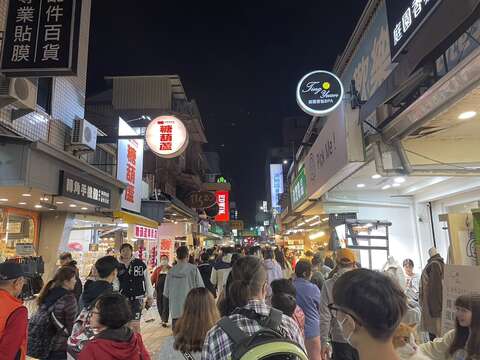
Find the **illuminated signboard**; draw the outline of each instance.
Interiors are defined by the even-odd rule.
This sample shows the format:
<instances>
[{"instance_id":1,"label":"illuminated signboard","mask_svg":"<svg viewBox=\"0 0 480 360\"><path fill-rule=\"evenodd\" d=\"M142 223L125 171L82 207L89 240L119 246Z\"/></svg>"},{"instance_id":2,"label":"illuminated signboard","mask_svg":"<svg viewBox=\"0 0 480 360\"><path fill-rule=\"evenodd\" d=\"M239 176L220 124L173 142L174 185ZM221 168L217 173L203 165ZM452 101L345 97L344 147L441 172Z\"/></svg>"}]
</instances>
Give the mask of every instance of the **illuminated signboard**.
<instances>
[{"instance_id":1,"label":"illuminated signboard","mask_svg":"<svg viewBox=\"0 0 480 360\"><path fill-rule=\"evenodd\" d=\"M320 71L314 71L304 76L298 84L296 94L297 103L303 111L312 116L323 116L333 111L342 101L344 94L344 90L341 81L337 76L330 72L318 70Z\"/></svg>"},{"instance_id":2,"label":"illuminated signboard","mask_svg":"<svg viewBox=\"0 0 480 360\"><path fill-rule=\"evenodd\" d=\"M441 2L441 0L386 0L387 10L387 15L389 28L391 55L393 61L398 56L432 13Z\"/></svg>"},{"instance_id":3,"label":"illuminated signboard","mask_svg":"<svg viewBox=\"0 0 480 360\"><path fill-rule=\"evenodd\" d=\"M121 199L121 208L140 213L141 209L142 187L143 161L144 141L140 139L122 139L118 141L118 149L117 162L118 166L117 175L117 179L127 184L127 188L123 192ZM136 135L136 133L123 119L119 118L119 136Z\"/></svg>"},{"instance_id":4,"label":"illuminated signboard","mask_svg":"<svg viewBox=\"0 0 480 360\"><path fill-rule=\"evenodd\" d=\"M141 239L156 240L157 238L157 229L147 227L138 225L135 225L135 236L137 239Z\"/></svg>"},{"instance_id":5,"label":"illuminated signboard","mask_svg":"<svg viewBox=\"0 0 480 360\"><path fill-rule=\"evenodd\" d=\"M281 212L280 195L284 192L283 173L283 164L270 164L270 176L271 198L271 208L278 213Z\"/></svg>"},{"instance_id":6,"label":"illuminated signboard","mask_svg":"<svg viewBox=\"0 0 480 360\"><path fill-rule=\"evenodd\" d=\"M307 196L307 181L304 167L302 167L294 181L292 187L291 194L291 198L292 208L294 209L298 207L305 200Z\"/></svg>"},{"instance_id":7,"label":"illuminated signboard","mask_svg":"<svg viewBox=\"0 0 480 360\"><path fill-rule=\"evenodd\" d=\"M148 146L153 153L162 158L175 158L182 154L187 148L189 141L189 137L187 129L182 121L173 116L160 116L151 121L146 130L145 137Z\"/></svg>"},{"instance_id":8,"label":"illuminated signboard","mask_svg":"<svg viewBox=\"0 0 480 360\"><path fill-rule=\"evenodd\" d=\"M217 191L215 195L219 209L218 213L215 217L215 221L220 222L229 222L230 218L229 203L229 192L227 191Z\"/></svg>"}]
</instances>

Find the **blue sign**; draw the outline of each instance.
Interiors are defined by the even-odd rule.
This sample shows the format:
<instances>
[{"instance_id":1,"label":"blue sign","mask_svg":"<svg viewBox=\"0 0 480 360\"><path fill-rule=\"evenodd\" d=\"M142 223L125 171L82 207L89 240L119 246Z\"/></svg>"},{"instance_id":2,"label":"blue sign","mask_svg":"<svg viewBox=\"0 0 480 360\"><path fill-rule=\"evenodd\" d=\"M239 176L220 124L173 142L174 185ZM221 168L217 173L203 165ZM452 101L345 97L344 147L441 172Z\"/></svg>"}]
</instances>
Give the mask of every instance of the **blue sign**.
<instances>
[{"instance_id":1,"label":"blue sign","mask_svg":"<svg viewBox=\"0 0 480 360\"><path fill-rule=\"evenodd\" d=\"M277 213L281 212L280 195L284 192L283 173L283 164L270 164L270 174L271 194L272 210L277 212Z\"/></svg>"}]
</instances>

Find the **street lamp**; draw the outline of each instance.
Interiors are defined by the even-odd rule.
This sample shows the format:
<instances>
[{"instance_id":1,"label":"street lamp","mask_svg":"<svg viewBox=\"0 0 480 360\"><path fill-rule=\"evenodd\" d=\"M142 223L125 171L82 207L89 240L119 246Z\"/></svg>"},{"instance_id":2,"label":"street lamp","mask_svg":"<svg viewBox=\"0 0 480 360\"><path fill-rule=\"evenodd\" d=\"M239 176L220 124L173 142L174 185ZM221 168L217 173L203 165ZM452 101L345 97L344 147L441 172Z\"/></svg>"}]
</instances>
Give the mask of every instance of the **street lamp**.
<instances>
[{"instance_id":1,"label":"street lamp","mask_svg":"<svg viewBox=\"0 0 480 360\"><path fill-rule=\"evenodd\" d=\"M288 164L288 160L284 159L286 160L283 160L283 164L286 165Z\"/></svg>"}]
</instances>

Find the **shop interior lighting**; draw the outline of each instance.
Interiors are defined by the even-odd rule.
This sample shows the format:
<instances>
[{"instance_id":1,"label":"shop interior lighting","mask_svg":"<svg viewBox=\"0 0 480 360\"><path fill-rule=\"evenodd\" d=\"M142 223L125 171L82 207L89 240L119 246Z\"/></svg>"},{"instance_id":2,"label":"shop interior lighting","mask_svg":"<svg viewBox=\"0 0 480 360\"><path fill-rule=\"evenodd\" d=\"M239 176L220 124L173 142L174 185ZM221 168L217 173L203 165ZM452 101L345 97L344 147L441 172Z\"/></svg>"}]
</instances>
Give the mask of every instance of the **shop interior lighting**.
<instances>
[{"instance_id":1,"label":"shop interior lighting","mask_svg":"<svg viewBox=\"0 0 480 360\"><path fill-rule=\"evenodd\" d=\"M40 201L48 201L49 200L48 197L42 197L41 196Z\"/></svg>"},{"instance_id":2,"label":"shop interior lighting","mask_svg":"<svg viewBox=\"0 0 480 360\"><path fill-rule=\"evenodd\" d=\"M27 203L25 202L19 202L18 205L27 205Z\"/></svg>"},{"instance_id":3,"label":"shop interior lighting","mask_svg":"<svg viewBox=\"0 0 480 360\"><path fill-rule=\"evenodd\" d=\"M88 210L88 208L86 207L82 207L81 210Z\"/></svg>"},{"instance_id":4,"label":"shop interior lighting","mask_svg":"<svg viewBox=\"0 0 480 360\"><path fill-rule=\"evenodd\" d=\"M40 209L38 208L42 208L42 205L38 204L37 204L33 207Z\"/></svg>"},{"instance_id":5,"label":"shop interior lighting","mask_svg":"<svg viewBox=\"0 0 480 360\"><path fill-rule=\"evenodd\" d=\"M395 183L391 186L395 187L399 187L402 185L399 183Z\"/></svg>"},{"instance_id":6,"label":"shop interior lighting","mask_svg":"<svg viewBox=\"0 0 480 360\"><path fill-rule=\"evenodd\" d=\"M476 116L477 114L477 112L473 111L468 111L461 113L458 117L459 120L467 120L472 118Z\"/></svg>"},{"instance_id":7,"label":"shop interior lighting","mask_svg":"<svg viewBox=\"0 0 480 360\"><path fill-rule=\"evenodd\" d=\"M305 225L305 222L300 222L302 223L298 223L296 226L296 227L300 227Z\"/></svg>"},{"instance_id":8,"label":"shop interior lighting","mask_svg":"<svg viewBox=\"0 0 480 360\"><path fill-rule=\"evenodd\" d=\"M0 198L0 202L8 202L8 199L4 198Z\"/></svg>"},{"instance_id":9,"label":"shop interior lighting","mask_svg":"<svg viewBox=\"0 0 480 360\"><path fill-rule=\"evenodd\" d=\"M378 174L376 174L372 176L372 179L376 180L382 178L382 176Z\"/></svg>"},{"instance_id":10,"label":"shop interior lighting","mask_svg":"<svg viewBox=\"0 0 480 360\"><path fill-rule=\"evenodd\" d=\"M368 223L364 226L371 228L369 227L373 227L373 224L371 223Z\"/></svg>"},{"instance_id":11,"label":"shop interior lighting","mask_svg":"<svg viewBox=\"0 0 480 360\"><path fill-rule=\"evenodd\" d=\"M310 222L315 220L319 218L319 216L317 215L310 218L306 219L305 220L306 223L310 223Z\"/></svg>"},{"instance_id":12,"label":"shop interior lighting","mask_svg":"<svg viewBox=\"0 0 480 360\"><path fill-rule=\"evenodd\" d=\"M311 223L310 226L314 226L318 225L322 223L322 220L318 220L318 221Z\"/></svg>"},{"instance_id":13,"label":"shop interior lighting","mask_svg":"<svg viewBox=\"0 0 480 360\"><path fill-rule=\"evenodd\" d=\"M405 178L402 177L398 177L394 179L394 182L400 184L404 183L406 181Z\"/></svg>"},{"instance_id":14,"label":"shop interior lighting","mask_svg":"<svg viewBox=\"0 0 480 360\"><path fill-rule=\"evenodd\" d=\"M386 185L382 187L382 190L386 190L391 188L391 185Z\"/></svg>"},{"instance_id":15,"label":"shop interior lighting","mask_svg":"<svg viewBox=\"0 0 480 360\"><path fill-rule=\"evenodd\" d=\"M29 193L25 193L21 195L24 197L29 197L33 196Z\"/></svg>"},{"instance_id":16,"label":"shop interior lighting","mask_svg":"<svg viewBox=\"0 0 480 360\"><path fill-rule=\"evenodd\" d=\"M319 238L323 236L325 236L325 232L324 231L320 231L315 233L314 233L309 236L310 241L311 240L314 240Z\"/></svg>"},{"instance_id":17,"label":"shop interior lighting","mask_svg":"<svg viewBox=\"0 0 480 360\"><path fill-rule=\"evenodd\" d=\"M288 160L283 160L283 164L287 165L288 164Z\"/></svg>"},{"instance_id":18,"label":"shop interior lighting","mask_svg":"<svg viewBox=\"0 0 480 360\"><path fill-rule=\"evenodd\" d=\"M69 207L74 208L78 207L77 206L76 204L70 204Z\"/></svg>"},{"instance_id":19,"label":"shop interior lighting","mask_svg":"<svg viewBox=\"0 0 480 360\"><path fill-rule=\"evenodd\" d=\"M57 201L55 202L57 205L61 205L65 203L62 201Z\"/></svg>"},{"instance_id":20,"label":"shop interior lighting","mask_svg":"<svg viewBox=\"0 0 480 360\"><path fill-rule=\"evenodd\" d=\"M359 188L365 188L366 185L362 183L356 185L358 189Z\"/></svg>"}]
</instances>

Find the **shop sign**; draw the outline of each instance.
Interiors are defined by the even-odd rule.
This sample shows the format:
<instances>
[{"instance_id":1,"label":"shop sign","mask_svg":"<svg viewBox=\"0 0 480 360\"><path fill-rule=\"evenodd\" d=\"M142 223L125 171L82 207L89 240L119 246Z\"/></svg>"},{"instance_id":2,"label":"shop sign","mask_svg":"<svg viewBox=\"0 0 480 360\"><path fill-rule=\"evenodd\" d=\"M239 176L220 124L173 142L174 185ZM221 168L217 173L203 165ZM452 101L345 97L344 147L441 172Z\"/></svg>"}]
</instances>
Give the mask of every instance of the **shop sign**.
<instances>
[{"instance_id":1,"label":"shop sign","mask_svg":"<svg viewBox=\"0 0 480 360\"><path fill-rule=\"evenodd\" d=\"M139 213L141 210L142 188L143 163L144 141L140 139L118 139L117 160L118 167L117 174L117 179L127 184L127 188L123 192L121 199L121 208ZM119 118L119 136L136 135L136 131L121 118Z\"/></svg>"},{"instance_id":2,"label":"shop sign","mask_svg":"<svg viewBox=\"0 0 480 360\"><path fill-rule=\"evenodd\" d=\"M158 230L156 229L138 225L135 225L135 237L138 239L156 240L157 238L157 234Z\"/></svg>"},{"instance_id":3,"label":"shop sign","mask_svg":"<svg viewBox=\"0 0 480 360\"><path fill-rule=\"evenodd\" d=\"M316 140L306 158L305 169L307 180L307 197L317 199L338 184L355 171L365 162L365 156L363 146L363 139L361 126L358 120L358 110L353 110L348 106L342 105L339 110L331 114Z\"/></svg>"},{"instance_id":4,"label":"shop sign","mask_svg":"<svg viewBox=\"0 0 480 360\"><path fill-rule=\"evenodd\" d=\"M271 194L271 198L272 210L280 214L281 210L280 199L280 195L284 193L283 172L283 164L270 164L270 178Z\"/></svg>"},{"instance_id":5,"label":"shop sign","mask_svg":"<svg viewBox=\"0 0 480 360\"><path fill-rule=\"evenodd\" d=\"M104 208L111 208L111 192L110 190L90 181L64 171L60 171L60 184L59 195L63 196Z\"/></svg>"},{"instance_id":6,"label":"shop sign","mask_svg":"<svg viewBox=\"0 0 480 360\"><path fill-rule=\"evenodd\" d=\"M243 230L244 228L244 224L243 220L232 220L231 219L230 224L231 229L238 230Z\"/></svg>"},{"instance_id":7,"label":"shop sign","mask_svg":"<svg viewBox=\"0 0 480 360\"><path fill-rule=\"evenodd\" d=\"M228 183L225 177L223 176L219 176L218 178L217 176L216 183L222 184L224 184Z\"/></svg>"},{"instance_id":8,"label":"shop sign","mask_svg":"<svg viewBox=\"0 0 480 360\"><path fill-rule=\"evenodd\" d=\"M10 0L5 34L2 61L2 72L18 77L61 76L71 76L77 74L77 68L82 0Z\"/></svg>"},{"instance_id":9,"label":"shop sign","mask_svg":"<svg viewBox=\"0 0 480 360\"><path fill-rule=\"evenodd\" d=\"M294 181L292 186L291 195L292 208L294 209L298 207L306 199L307 193L307 180L304 167L302 167Z\"/></svg>"},{"instance_id":10,"label":"shop sign","mask_svg":"<svg viewBox=\"0 0 480 360\"><path fill-rule=\"evenodd\" d=\"M230 220L229 201L229 192L227 191L217 191L215 195L216 197L216 201L218 205L219 209L218 213L215 217L215 221L220 222L227 222Z\"/></svg>"},{"instance_id":11,"label":"shop sign","mask_svg":"<svg viewBox=\"0 0 480 360\"><path fill-rule=\"evenodd\" d=\"M187 204L191 207L197 209L208 208L212 206L216 203L216 199L215 195L211 192L207 191L203 191L199 192L194 192L189 195L187 200Z\"/></svg>"},{"instance_id":12,"label":"shop sign","mask_svg":"<svg viewBox=\"0 0 480 360\"><path fill-rule=\"evenodd\" d=\"M298 84L296 94L297 103L303 111L312 116L323 116L331 112L340 105L343 99L344 91L341 80L333 73L319 70L320 71L314 71L304 76Z\"/></svg>"},{"instance_id":13,"label":"shop sign","mask_svg":"<svg viewBox=\"0 0 480 360\"><path fill-rule=\"evenodd\" d=\"M31 243L18 243L15 245L16 249L16 255L19 256L31 256L35 255L35 249L33 244Z\"/></svg>"},{"instance_id":14,"label":"shop sign","mask_svg":"<svg viewBox=\"0 0 480 360\"><path fill-rule=\"evenodd\" d=\"M148 146L153 153L162 158L175 158L182 154L186 149L189 143L189 137L187 129L183 122L174 116L160 116L151 121L146 130L145 137Z\"/></svg>"},{"instance_id":15,"label":"shop sign","mask_svg":"<svg viewBox=\"0 0 480 360\"><path fill-rule=\"evenodd\" d=\"M386 0L389 31L391 54L392 60L395 60L420 28L441 2L443 0Z\"/></svg>"},{"instance_id":16,"label":"shop sign","mask_svg":"<svg viewBox=\"0 0 480 360\"><path fill-rule=\"evenodd\" d=\"M480 281L477 280L480 278L480 267L476 266L468 266L450 265L446 264L444 272L443 301L442 312L442 335L455 328L456 320L456 314L455 301L459 296L480 293Z\"/></svg>"}]
</instances>

